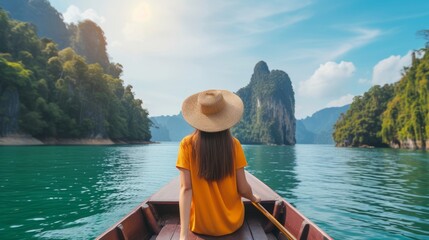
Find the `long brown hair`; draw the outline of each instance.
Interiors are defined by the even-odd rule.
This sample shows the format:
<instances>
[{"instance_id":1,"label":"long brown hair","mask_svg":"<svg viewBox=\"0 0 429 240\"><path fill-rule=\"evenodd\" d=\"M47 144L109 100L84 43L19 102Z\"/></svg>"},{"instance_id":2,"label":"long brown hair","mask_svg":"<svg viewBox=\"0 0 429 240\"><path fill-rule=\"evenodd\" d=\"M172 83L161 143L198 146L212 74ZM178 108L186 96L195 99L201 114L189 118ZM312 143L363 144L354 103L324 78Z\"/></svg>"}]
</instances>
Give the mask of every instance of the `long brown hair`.
<instances>
[{"instance_id":1,"label":"long brown hair","mask_svg":"<svg viewBox=\"0 0 429 240\"><path fill-rule=\"evenodd\" d=\"M234 152L234 144L232 136L229 129L218 132L206 132L198 130L194 131L193 152L198 164L198 175L208 181L216 181L232 175L234 170L233 158Z\"/></svg>"}]
</instances>

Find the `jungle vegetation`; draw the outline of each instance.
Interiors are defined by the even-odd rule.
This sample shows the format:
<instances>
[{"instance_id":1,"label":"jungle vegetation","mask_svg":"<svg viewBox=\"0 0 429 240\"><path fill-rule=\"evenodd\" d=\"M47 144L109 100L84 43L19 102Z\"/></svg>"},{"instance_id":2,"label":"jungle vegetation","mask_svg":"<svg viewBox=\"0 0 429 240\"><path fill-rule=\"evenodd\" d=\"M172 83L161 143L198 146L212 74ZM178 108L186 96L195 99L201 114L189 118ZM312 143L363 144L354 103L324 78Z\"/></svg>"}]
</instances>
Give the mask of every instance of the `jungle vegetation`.
<instances>
[{"instance_id":1,"label":"jungle vegetation","mask_svg":"<svg viewBox=\"0 0 429 240\"><path fill-rule=\"evenodd\" d=\"M388 84L383 86L374 86L362 96L355 97L348 111L339 118L334 127L333 137L337 145L342 146L358 146L367 145L372 146L403 145L413 148L427 148L426 143L429 136L429 96L428 91L429 85L429 30L424 30L418 33L428 41L425 47L412 53L412 65L403 69L401 80L392 84ZM417 54L422 54L421 58L415 56Z\"/></svg>"},{"instance_id":2,"label":"jungle vegetation","mask_svg":"<svg viewBox=\"0 0 429 240\"><path fill-rule=\"evenodd\" d=\"M119 64L109 62L106 51L107 44L102 29L90 20L69 27L71 34L71 46L60 50L55 42L49 39L37 37L35 26L31 24L11 19L5 11L0 8L0 136L15 133L26 133L38 138L84 138L99 137L131 141L140 141L149 140L151 136L149 131L150 123L147 110L142 107L142 100L136 99L131 85L124 86L124 82L120 77L123 67Z\"/></svg>"}]
</instances>

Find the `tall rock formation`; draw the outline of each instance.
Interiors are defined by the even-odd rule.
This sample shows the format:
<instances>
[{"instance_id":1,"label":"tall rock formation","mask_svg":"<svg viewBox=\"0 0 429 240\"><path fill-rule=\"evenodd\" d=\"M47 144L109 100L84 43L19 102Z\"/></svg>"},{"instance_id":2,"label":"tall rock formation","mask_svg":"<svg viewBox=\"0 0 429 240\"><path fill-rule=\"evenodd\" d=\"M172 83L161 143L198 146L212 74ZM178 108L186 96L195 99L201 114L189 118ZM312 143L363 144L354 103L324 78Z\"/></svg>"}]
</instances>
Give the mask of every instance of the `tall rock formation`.
<instances>
[{"instance_id":1,"label":"tall rock formation","mask_svg":"<svg viewBox=\"0 0 429 240\"><path fill-rule=\"evenodd\" d=\"M294 114L295 104L294 93L290 78L284 71L278 70L274 70L270 71L266 63L261 61L256 64L250 83L245 87L236 92L242 99L244 103L244 114L242 119L233 129L233 133L242 143L259 144L267 144L292 145L296 143L295 136L296 122Z\"/></svg>"}]
</instances>

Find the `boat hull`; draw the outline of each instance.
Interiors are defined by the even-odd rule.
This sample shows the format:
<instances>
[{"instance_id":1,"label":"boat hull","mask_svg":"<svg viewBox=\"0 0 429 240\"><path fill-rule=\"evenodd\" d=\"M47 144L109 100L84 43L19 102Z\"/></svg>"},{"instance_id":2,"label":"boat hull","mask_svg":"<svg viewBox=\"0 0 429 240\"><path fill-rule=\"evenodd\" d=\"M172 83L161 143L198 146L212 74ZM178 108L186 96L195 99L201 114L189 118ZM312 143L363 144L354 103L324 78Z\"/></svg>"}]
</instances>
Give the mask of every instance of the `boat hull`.
<instances>
[{"instance_id":1,"label":"boat hull","mask_svg":"<svg viewBox=\"0 0 429 240\"><path fill-rule=\"evenodd\" d=\"M142 203L130 213L97 238L101 240L151 239L179 239L180 230L179 213L179 195L180 183L178 177ZM246 176L255 193L261 197L261 204L297 239L320 240L327 240L332 238L303 215L289 203L258 179L246 171ZM234 233L220 237L216 237L201 235L189 232L190 239L256 239L260 240L267 239L287 239L273 224L246 199L243 198L245 209L245 221L242 227Z\"/></svg>"}]
</instances>

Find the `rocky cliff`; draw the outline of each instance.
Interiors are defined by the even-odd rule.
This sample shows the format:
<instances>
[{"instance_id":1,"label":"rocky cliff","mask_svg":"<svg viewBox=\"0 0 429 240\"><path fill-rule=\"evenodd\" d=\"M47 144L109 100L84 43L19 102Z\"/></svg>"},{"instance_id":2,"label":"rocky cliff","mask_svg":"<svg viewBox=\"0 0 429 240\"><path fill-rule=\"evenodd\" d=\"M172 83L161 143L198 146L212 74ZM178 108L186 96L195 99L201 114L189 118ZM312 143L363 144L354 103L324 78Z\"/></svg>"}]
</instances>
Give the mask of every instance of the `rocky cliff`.
<instances>
[{"instance_id":1,"label":"rocky cliff","mask_svg":"<svg viewBox=\"0 0 429 240\"><path fill-rule=\"evenodd\" d=\"M292 145L296 143L295 136L296 121L294 114L295 104L294 93L290 78L284 71L278 70L274 70L270 71L266 63L261 60L255 67L250 83L245 87L236 92L243 100L245 108L243 118L233 129L233 133L242 143L259 144L265 144Z\"/></svg>"}]
</instances>

